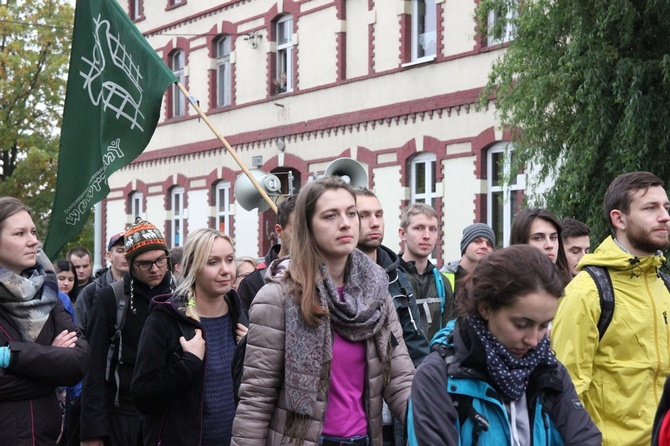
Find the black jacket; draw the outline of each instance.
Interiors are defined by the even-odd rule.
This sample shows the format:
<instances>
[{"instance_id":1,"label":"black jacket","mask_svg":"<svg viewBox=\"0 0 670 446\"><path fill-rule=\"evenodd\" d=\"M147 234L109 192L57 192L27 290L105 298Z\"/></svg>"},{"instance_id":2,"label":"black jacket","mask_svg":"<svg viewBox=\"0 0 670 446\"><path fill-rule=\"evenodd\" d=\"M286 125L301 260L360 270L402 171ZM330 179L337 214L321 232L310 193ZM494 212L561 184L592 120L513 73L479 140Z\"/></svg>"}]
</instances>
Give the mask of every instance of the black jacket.
<instances>
[{"instance_id":1,"label":"black jacket","mask_svg":"<svg viewBox=\"0 0 670 446\"><path fill-rule=\"evenodd\" d=\"M403 337L410 356L415 367L429 354L429 345L421 325L420 315L413 290L406 273L400 266L400 259L394 252L382 244L377 250L377 264L385 270L388 276L389 286L389 292L393 300L403 332Z\"/></svg>"},{"instance_id":2,"label":"black jacket","mask_svg":"<svg viewBox=\"0 0 670 446\"><path fill-rule=\"evenodd\" d=\"M167 272L162 282L153 288L135 279L133 281L133 305L135 313L128 309L122 332L121 365L114 356L111 364L112 370L119 370L119 407L115 407L116 381L113 377L109 382L105 378L108 352L116 321L117 307L116 299L111 284L97 291L89 318L88 332L91 349L91 362L89 371L84 381L81 398L80 434L83 440L106 437L110 434L109 416L110 410L134 415L136 411L130 395L130 389L141 331L148 316L150 300L155 296L170 293L171 276ZM124 292L130 296L130 273L125 273L124 278Z\"/></svg>"},{"instance_id":3,"label":"black jacket","mask_svg":"<svg viewBox=\"0 0 670 446\"><path fill-rule=\"evenodd\" d=\"M242 307L247 314L248 312L252 301L259 290L265 285L264 276L268 266L277 258L280 251L281 245L277 244L272 247L265 256L264 262L258 265L255 270L242 280L237 290Z\"/></svg>"},{"instance_id":4,"label":"black jacket","mask_svg":"<svg viewBox=\"0 0 670 446\"><path fill-rule=\"evenodd\" d=\"M140 340L138 360L135 369L131 392L134 401L138 410L145 415L143 424L145 445L199 445L201 436L203 396L205 373L205 362L194 355L183 351L179 341L181 336L191 340L197 327L202 329L200 323L185 316L184 312L178 310L179 304L173 302L173 295L155 297ZM235 328L238 322L248 326L248 320L240 305L239 298L232 289L226 296L231 318L232 338L235 339ZM203 336L206 340L207 334L203 329Z\"/></svg>"},{"instance_id":5,"label":"black jacket","mask_svg":"<svg viewBox=\"0 0 670 446\"><path fill-rule=\"evenodd\" d=\"M87 334L88 324L88 319L91 312L93 300L96 293L99 289L111 284L114 280L110 268L106 268L97 272L95 280L87 285L78 293L76 301L74 305L76 322L85 335Z\"/></svg>"},{"instance_id":6,"label":"black jacket","mask_svg":"<svg viewBox=\"0 0 670 446\"><path fill-rule=\"evenodd\" d=\"M73 386L83 378L89 363L88 344L59 299L52 310L42 330L34 342L24 342L9 316L0 310L0 346L6 346L9 342L12 354L8 369L0 369L0 440L2 444L15 446L55 444L61 428L61 412L55 391L58 386ZM76 331L78 339L74 348L52 347L52 342L63 330Z\"/></svg>"}]
</instances>

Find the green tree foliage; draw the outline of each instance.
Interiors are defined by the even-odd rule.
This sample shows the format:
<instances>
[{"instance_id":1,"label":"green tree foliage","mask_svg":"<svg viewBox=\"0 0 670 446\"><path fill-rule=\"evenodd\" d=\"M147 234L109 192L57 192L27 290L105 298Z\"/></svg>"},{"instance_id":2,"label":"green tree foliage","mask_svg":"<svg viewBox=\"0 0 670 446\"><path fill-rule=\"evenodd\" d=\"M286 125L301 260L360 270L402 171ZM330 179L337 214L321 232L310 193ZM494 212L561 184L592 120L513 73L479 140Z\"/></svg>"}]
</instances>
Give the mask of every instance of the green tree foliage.
<instances>
[{"instance_id":1,"label":"green tree foliage","mask_svg":"<svg viewBox=\"0 0 670 446\"><path fill-rule=\"evenodd\" d=\"M58 132L60 128L65 95L66 78L71 44L74 9L69 0L8 0L0 5L0 194L14 196L20 199L33 209L35 223L41 238L45 237L54 194L58 148ZM90 223L75 243L89 241L92 248L92 226Z\"/></svg>"},{"instance_id":2,"label":"green tree foliage","mask_svg":"<svg viewBox=\"0 0 670 446\"><path fill-rule=\"evenodd\" d=\"M501 19L487 32L499 37L509 23L516 28L516 36L503 56L494 65L481 100L495 98L498 114L505 127L513 129L516 167L537 168L540 175L528 179L531 187L548 178L554 178L554 186L543 196L533 198L534 204L545 206L560 217L573 216L586 222L593 230L594 241L600 241L607 233L602 208L604 194L610 181L622 173L640 170L651 171L670 184L670 46L670 3L666 0L531 0L519 4L512 0L481 0L477 10L478 23L485 24L490 13L495 11ZM513 9L518 10L518 15L506 14Z\"/></svg>"}]
</instances>

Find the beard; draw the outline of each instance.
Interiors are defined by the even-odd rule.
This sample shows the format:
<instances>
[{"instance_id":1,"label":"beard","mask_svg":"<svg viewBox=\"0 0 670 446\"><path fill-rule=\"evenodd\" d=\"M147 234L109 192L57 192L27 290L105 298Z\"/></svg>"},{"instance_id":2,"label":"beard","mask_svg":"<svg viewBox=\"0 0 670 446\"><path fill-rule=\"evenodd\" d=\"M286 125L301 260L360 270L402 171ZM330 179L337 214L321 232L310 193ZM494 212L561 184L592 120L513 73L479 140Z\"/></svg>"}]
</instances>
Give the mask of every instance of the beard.
<instances>
[{"instance_id":1,"label":"beard","mask_svg":"<svg viewBox=\"0 0 670 446\"><path fill-rule=\"evenodd\" d=\"M654 254L660 250L665 250L668 246L670 241L667 234L664 238L659 234L652 231L648 231L636 224L632 224L627 230L626 235L630 244L635 250L647 253Z\"/></svg>"},{"instance_id":2,"label":"beard","mask_svg":"<svg viewBox=\"0 0 670 446\"><path fill-rule=\"evenodd\" d=\"M377 248L382 245L382 240L360 240L357 246L358 249L365 253L370 253L376 251Z\"/></svg>"}]
</instances>

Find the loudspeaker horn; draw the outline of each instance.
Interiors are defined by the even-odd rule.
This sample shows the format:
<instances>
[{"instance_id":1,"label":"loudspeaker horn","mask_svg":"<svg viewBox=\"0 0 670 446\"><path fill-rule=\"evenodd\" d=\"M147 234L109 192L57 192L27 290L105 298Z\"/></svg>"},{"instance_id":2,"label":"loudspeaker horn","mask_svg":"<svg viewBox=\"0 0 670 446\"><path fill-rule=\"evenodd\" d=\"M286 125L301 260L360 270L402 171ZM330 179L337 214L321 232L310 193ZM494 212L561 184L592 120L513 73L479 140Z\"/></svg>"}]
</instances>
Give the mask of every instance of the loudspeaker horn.
<instances>
[{"instance_id":1,"label":"loudspeaker horn","mask_svg":"<svg viewBox=\"0 0 670 446\"><path fill-rule=\"evenodd\" d=\"M338 176L355 188L358 187L368 187L368 178L366 170L359 162L351 158L338 158L329 164L324 173L324 177L333 176Z\"/></svg>"},{"instance_id":2,"label":"loudspeaker horn","mask_svg":"<svg viewBox=\"0 0 670 446\"><path fill-rule=\"evenodd\" d=\"M246 174L240 173L237 177L234 186L235 197L240 206L245 210L250 211L255 208L258 208L258 212L263 212L269 209L270 205L263 198ZM254 177L265 191L271 198L277 198L280 194L281 188L281 184L278 177L258 169L249 170Z\"/></svg>"}]
</instances>

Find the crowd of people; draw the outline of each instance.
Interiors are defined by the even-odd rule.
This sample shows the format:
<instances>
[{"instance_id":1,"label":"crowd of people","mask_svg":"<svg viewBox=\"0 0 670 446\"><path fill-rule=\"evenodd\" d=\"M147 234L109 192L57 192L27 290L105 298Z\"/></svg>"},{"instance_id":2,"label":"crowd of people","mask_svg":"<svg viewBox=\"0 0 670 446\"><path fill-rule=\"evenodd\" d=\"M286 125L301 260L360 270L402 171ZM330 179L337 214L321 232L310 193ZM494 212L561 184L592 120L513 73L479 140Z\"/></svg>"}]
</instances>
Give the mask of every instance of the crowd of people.
<instances>
[{"instance_id":1,"label":"crowd of people","mask_svg":"<svg viewBox=\"0 0 670 446\"><path fill-rule=\"evenodd\" d=\"M572 216L561 220L545 208L520 209L513 222L507 249L488 225L476 222L461 230L460 257L440 267L432 262L442 225L437 210L422 202L404 208L397 229L404 249L398 253L384 245L385 213L377 196L367 188L354 188L336 176L314 180L279 204L275 233L280 241L261 259L235 256L234 240L212 228L193 231L182 246L170 249L157 226L139 218L123 232L113 234L107 243L106 268L92 275L92 253L80 246L52 264L41 251L30 210L16 198L0 197L0 414L2 444L109 446L160 445L311 445L315 446L494 445L670 445L670 325L670 277L662 271L670 238L670 202L661 179L645 171L617 176L604 196L604 215L612 233L590 254L590 229Z\"/></svg>"}]
</instances>

